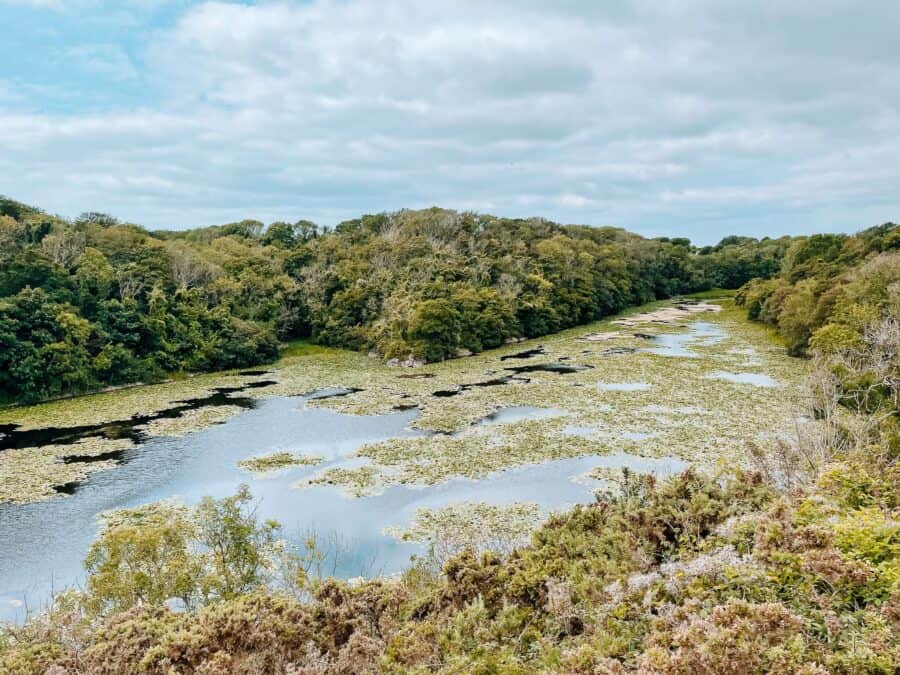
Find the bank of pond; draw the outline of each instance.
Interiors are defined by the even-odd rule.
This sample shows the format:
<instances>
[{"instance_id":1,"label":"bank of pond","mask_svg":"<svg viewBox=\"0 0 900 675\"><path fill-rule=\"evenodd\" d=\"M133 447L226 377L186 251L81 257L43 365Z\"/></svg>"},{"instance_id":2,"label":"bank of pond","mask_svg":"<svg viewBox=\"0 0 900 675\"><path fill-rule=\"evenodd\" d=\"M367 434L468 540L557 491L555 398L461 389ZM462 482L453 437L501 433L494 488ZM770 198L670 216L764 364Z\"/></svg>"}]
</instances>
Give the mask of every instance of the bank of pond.
<instances>
[{"instance_id":1,"label":"bank of pond","mask_svg":"<svg viewBox=\"0 0 900 675\"><path fill-rule=\"evenodd\" d=\"M335 546L334 573L346 577L392 574L424 552L428 540L399 536L420 515L463 504L526 505L540 516L588 500L620 469L660 475L740 460L744 445L775 429L792 427L801 406L802 362L788 357L765 329L748 323L727 301L686 305L658 303L631 315L463 359L411 369L389 367L357 354L334 351L282 360L269 368L238 372L7 411L0 414L0 533L8 544L0 552L0 619L16 620L48 600L52 591L82 582L81 562L105 512L170 499L196 504L203 496L224 497L245 482L258 500L259 516L279 520L287 537L299 542L313 530Z\"/></svg>"}]
</instances>

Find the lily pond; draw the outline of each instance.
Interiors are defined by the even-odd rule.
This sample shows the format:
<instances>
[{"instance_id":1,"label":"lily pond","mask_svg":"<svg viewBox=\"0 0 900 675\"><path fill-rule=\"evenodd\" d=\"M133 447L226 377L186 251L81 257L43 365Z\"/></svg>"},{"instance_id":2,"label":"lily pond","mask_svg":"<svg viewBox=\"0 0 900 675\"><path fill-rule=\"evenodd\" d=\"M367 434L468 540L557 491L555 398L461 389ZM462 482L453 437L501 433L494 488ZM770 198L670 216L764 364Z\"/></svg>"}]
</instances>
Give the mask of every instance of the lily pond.
<instances>
[{"instance_id":1,"label":"lily pond","mask_svg":"<svg viewBox=\"0 0 900 675\"><path fill-rule=\"evenodd\" d=\"M549 512L589 500L627 469L664 476L693 465L708 472L747 461L747 444L771 441L776 430L795 431L803 406L804 362L791 358L765 328L747 322L728 299L656 303L609 320L457 360L415 368L393 368L359 354L315 347L264 369L210 375L0 411L0 595L0 620L21 620L25 611L46 603L53 591L83 582L82 560L106 511L173 499L192 505L206 495L225 497L245 482L259 503L258 515L282 522L286 537L300 543L313 531L340 551L328 572L347 577L394 573L424 551L443 519L456 530L493 531L505 523L515 545Z\"/></svg>"}]
</instances>

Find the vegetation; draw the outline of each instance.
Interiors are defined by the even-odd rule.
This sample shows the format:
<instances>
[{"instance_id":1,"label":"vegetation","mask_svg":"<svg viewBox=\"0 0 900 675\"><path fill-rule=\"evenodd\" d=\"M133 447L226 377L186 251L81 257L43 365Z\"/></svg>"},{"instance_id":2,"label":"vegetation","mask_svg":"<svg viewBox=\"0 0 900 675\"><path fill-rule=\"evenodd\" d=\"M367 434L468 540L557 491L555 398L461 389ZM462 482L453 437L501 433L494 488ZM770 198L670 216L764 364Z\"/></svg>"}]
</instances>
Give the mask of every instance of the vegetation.
<instances>
[{"instance_id":1,"label":"vegetation","mask_svg":"<svg viewBox=\"0 0 900 675\"><path fill-rule=\"evenodd\" d=\"M434 361L503 344L507 338L542 335L612 314L626 307L685 292L718 287L736 288L756 276L768 277L777 269L790 241L728 237L717 246L697 249L684 239L648 239L617 229L559 225L539 219L515 220L435 209L368 216L338 224L332 232L308 222L263 224L253 220L177 232L151 232L103 214L87 213L71 222L0 197L0 400L29 402L126 383L156 381L171 373L236 368L274 360L281 341L309 338L316 344L376 352L386 358L423 358Z\"/></svg>"},{"instance_id":2,"label":"vegetation","mask_svg":"<svg viewBox=\"0 0 900 675\"><path fill-rule=\"evenodd\" d=\"M7 672L167 673L558 672L798 672L894 672L900 657L900 524L896 519L900 479L894 458L867 445L840 457L856 469L850 476L838 466L824 466L817 480L791 495L780 495L758 472L740 473L721 481L688 472L661 484L646 476L625 475L618 490L550 520L533 535L531 544L505 556L466 550L448 561L439 575L425 559L395 581L375 580L356 585L304 576L301 558L295 558L295 590L263 588L265 572L273 571L271 529L234 516L235 501L208 504L205 523L222 531L208 530L199 553L193 553L195 525L180 511L130 524L109 525L88 557L90 580L85 595L62 597L53 610L0 637L0 666ZM164 597L183 597L196 608L180 614L160 604Z\"/></svg>"},{"instance_id":3,"label":"vegetation","mask_svg":"<svg viewBox=\"0 0 900 675\"><path fill-rule=\"evenodd\" d=\"M736 297L752 318L770 323L783 335L791 352L810 355L809 422L795 426L795 438L764 436L748 446L744 462L713 475L692 468L665 481L627 471L615 477L594 502L550 517L523 544L518 526L502 532L503 509L481 506L420 513L413 527L399 536L430 543L430 555L415 561L399 578L341 581L314 573L323 557L313 537L297 551L283 543L278 523L257 521L248 490L191 508L165 503L111 514L87 556L85 589L62 593L49 610L0 631L0 672L31 673L503 673L895 673L900 665L900 269L897 226L886 225L851 237L818 236L782 242L727 240L714 249L696 251L683 241L644 240L621 232L428 211L363 218L316 237L310 223L268 228L246 223L179 234L140 234L155 247L184 246L210 255L236 236L249 251L283 250L284 275L296 282L306 328L315 341L396 355L453 356L456 349L482 349L510 336L539 334L617 310L617 303L662 296L690 288L741 285L754 275L776 276L746 283ZM243 318L239 310L204 302L195 306L278 334L278 319ZM78 327L84 308L60 294L47 316ZM424 380L401 380L424 398L436 388ZM351 480L368 486L376 479L369 464ZM122 228L94 215L83 229ZM753 359L734 344L718 358ZM543 457L555 456L553 436L541 437ZM44 236L58 236L79 224L54 224ZM407 458L402 447L381 459L387 464ZM509 507L526 521L533 513L526 504ZM10 219L21 229L30 216L17 212ZM35 291L22 286L8 304ZM713 262L730 256L744 267ZM497 526L497 543L484 533ZM446 446L465 435L440 439Z\"/></svg>"},{"instance_id":4,"label":"vegetation","mask_svg":"<svg viewBox=\"0 0 900 675\"><path fill-rule=\"evenodd\" d=\"M318 393L304 405L355 415L376 415L415 407L410 425L425 435L367 443L352 451L356 456L297 470L297 487L322 484L337 485L352 495L377 493L394 484L433 485L462 475L476 479L525 464L626 452L634 455L632 469L662 467L673 457L702 467L743 460L747 441L770 442L772 435L793 435L797 410L803 407L807 363L786 355L783 344L769 328L746 320L745 313L719 294L715 304L658 301L600 322L460 359L431 364L410 372L389 367L365 354L323 347L310 347L280 360L266 369L203 375L0 411L0 424L18 424L24 430L53 428L63 438L71 427L127 425L132 415L145 416L178 407L185 400L204 398L224 388L238 389L258 380L275 383L234 393L236 397L268 398ZM76 444L47 445L0 452L0 501L24 502L68 496L53 487L82 480L90 472L112 469L118 460L100 461L86 456L114 450L102 435ZM189 410L174 418L165 414L136 428L153 436L183 435L225 420L244 409L233 405L215 405ZM474 386L512 373L497 368L561 364L592 367L565 374L538 371L519 374L504 385ZM768 378L773 387L720 379L721 372ZM656 346L669 339L680 340L692 358L672 355ZM514 356L539 346L542 352L524 360ZM435 396L433 392L457 390L468 387L455 396ZM698 333L689 327L698 319L706 329ZM248 446L242 460L261 451Z\"/></svg>"},{"instance_id":5,"label":"vegetation","mask_svg":"<svg viewBox=\"0 0 900 675\"><path fill-rule=\"evenodd\" d=\"M302 455L285 451L279 451L273 453L251 457L241 461L239 465L242 469L255 474L269 474L294 466L309 466L318 464L322 461L321 457L309 455Z\"/></svg>"},{"instance_id":6,"label":"vegetation","mask_svg":"<svg viewBox=\"0 0 900 675\"><path fill-rule=\"evenodd\" d=\"M746 307L750 317L775 326L785 338L791 354L804 354L811 348L831 352L858 345L863 332L874 320L888 313L900 317L900 226L888 223L852 235L818 235L797 238L787 250L779 273L771 279L761 278L749 282L738 293L738 302Z\"/></svg>"},{"instance_id":7,"label":"vegetation","mask_svg":"<svg viewBox=\"0 0 900 675\"><path fill-rule=\"evenodd\" d=\"M398 579L348 583L309 574L315 550L289 552L278 541L276 523L255 523L246 491L222 501L207 500L194 511L171 506L113 516L88 556L89 581L84 592L63 594L52 609L19 627L8 627L0 638L0 670L21 673L361 673L365 672L586 673L688 673L697 672L894 673L900 660L900 440L900 329L887 304L849 343L810 342L815 358L810 393L817 419L795 443L752 449L750 467L710 476L691 470L665 481L626 472L592 503L552 517L532 535L530 543L504 554L485 549L485 531L475 526L470 546L463 541L470 516L454 509L445 523L437 513L423 513L410 534L432 542L432 557L417 561ZM433 560L460 546L441 568ZM174 596L189 611L168 608ZM889 283L876 294L892 293Z\"/></svg>"}]
</instances>

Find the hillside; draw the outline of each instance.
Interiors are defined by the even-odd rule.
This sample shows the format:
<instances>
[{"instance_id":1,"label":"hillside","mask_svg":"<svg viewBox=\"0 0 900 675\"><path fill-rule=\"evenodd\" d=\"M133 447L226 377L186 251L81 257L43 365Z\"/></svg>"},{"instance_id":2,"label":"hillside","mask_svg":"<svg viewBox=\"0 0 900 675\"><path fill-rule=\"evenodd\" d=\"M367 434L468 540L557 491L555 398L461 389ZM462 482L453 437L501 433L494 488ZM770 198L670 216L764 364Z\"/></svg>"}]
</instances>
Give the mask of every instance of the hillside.
<instances>
[{"instance_id":1,"label":"hillside","mask_svg":"<svg viewBox=\"0 0 900 675\"><path fill-rule=\"evenodd\" d=\"M399 577L339 581L322 571L321 541L311 538L299 553L282 547L278 523L258 521L247 490L222 499L205 498L197 506L158 503L109 515L84 564L89 575L83 590L65 591L48 611L0 631L0 671L22 673L319 673L755 673L894 673L900 660L900 323L900 259L896 226L889 225L852 236L796 238L787 248L780 268L771 279L750 281L737 294L750 316L770 323L782 332L790 350L810 356L808 420L793 430L795 438L748 445L743 468L723 467L713 474L692 469L664 480L623 470L593 502L550 517L522 546L503 548L512 512L457 513L449 526L435 530L428 555L415 559ZM301 270L328 259L318 247L359 236L363 248L381 239L354 226L291 249L309 257ZM715 259L716 251L697 252L679 244L641 240L617 233L632 245L661 251L682 247L691 261ZM562 228L546 241L564 242L590 233ZM331 249L334 269L341 269L352 260ZM141 234L164 251L167 239ZM254 240L246 249L272 250Z\"/></svg>"},{"instance_id":2,"label":"hillside","mask_svg":"<svg viewBox=\"0 0 900 675\"><path fill-rule=\"evenodd\" d=\"M184 231L151 232L100 213L87 213L70 222L6 198L0 201L0 401L29 402L126 383L158 381L174 373L222 370L273 361L283 341L307 337L320 344L374 352L386 359L412 357L436 361L500 345L511 338L540 336L618 312L628 306L713 287L736 288L755 277L770 278L778 269L792 239L725 238L718 246L698 248L683 239L647 239L620 229L560 225L540 219L517 220L437 209L380 214L341 223L331 230L306 221L267 225L252 220Z\"/></svg>"}]
</instances>

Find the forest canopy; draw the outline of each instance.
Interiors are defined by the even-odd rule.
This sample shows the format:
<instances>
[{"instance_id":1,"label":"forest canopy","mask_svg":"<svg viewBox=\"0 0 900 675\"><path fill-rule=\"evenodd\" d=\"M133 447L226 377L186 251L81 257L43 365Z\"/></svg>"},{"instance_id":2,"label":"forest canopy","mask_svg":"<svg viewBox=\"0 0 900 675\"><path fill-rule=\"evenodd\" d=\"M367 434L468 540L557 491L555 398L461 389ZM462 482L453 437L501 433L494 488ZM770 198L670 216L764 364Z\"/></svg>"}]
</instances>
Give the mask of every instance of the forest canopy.
<instances>
[{"instance_id":1,"label":"forest canopy","mask_svg":"<svg viewBox=\"0 0 900 675\"><path fill-rule=\"evenodd\" d=\"M847 238L829 234L798 248L799 239L727 237L715 246L697 248L684 238L645 238L618 228L562 225L542 219L511 219L435 208L364 216L325 229L307 220L266 224L253 220L179 231L150 231L102 213L88 212L71 221L6 198L0 198L0 400L28 402L115 385L159 380L171 373L237 368L274 360L284 341L305 337L323 345L370 351L385 359L412 357L434 361L495 347L512 338L539 336L596 319L651 300L719 287L736 289L754 278L770 279L786 266L803 271L836 259ZM887 226L883 248L896 245L896 230Z\"/></svg>"}]
</instances>

